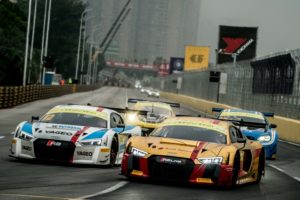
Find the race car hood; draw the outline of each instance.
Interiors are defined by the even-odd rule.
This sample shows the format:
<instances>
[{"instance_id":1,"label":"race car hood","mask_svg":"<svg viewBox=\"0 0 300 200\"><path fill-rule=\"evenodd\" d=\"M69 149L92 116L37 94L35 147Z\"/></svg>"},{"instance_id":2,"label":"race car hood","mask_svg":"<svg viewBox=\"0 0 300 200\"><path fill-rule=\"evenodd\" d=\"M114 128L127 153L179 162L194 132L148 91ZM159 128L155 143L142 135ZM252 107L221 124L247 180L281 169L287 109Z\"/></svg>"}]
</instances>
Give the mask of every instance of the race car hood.
<instances>
[{"instance_id":1,"label":"race car hood","mask_svg":"<svg viewBox=\"0 0 300 200\"><path fill-rule=\"evenodd\" d=\"M92 128L82 126L68 125L57 124L45 123L34 123L32 126L32 135L36 138L45 139L49 139L65 141L69 141L74 140L71 138L77 137L76 141L87 138L88 136L92 134L96 131L101 131L104 133L108 130L106 129L102 129L96 128L90 127Z\"/></svg>"},{"instance_id":2,"label":"race car hood","mask_svg":"<svg viewBox=\"0 0 300 200\"><path fill-rule=\"evenodd\" d=\"M198 141L185 140L169 138L154 137L148 136L150 137L135 137L131 138L129 142L131 142L131 146L143 151L147 152L149 154L154 155L167 156L171 156L185 158L193 158L193 159L201 157L220 156L223 148L229 148L227 145L220 144Z\"/></svg>"}]
</instances>

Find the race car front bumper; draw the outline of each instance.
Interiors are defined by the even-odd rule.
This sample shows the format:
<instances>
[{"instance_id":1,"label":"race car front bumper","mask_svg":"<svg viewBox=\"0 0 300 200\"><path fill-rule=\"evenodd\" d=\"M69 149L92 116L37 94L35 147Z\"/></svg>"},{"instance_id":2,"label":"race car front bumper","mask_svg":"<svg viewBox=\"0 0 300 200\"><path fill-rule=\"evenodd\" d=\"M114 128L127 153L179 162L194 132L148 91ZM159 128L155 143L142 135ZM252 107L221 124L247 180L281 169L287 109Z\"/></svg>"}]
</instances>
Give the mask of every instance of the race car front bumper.
<instances>
[{"instance_id":1,"label":"race car front bumper","mask_svg":"<svg viewBox=\"0 0 300 200\"><path fill-rule=\"evenodd\" d=\"M157 161L157 156L153 155L147 158L134 156L131 154L124 153L121 166L121 174L129 177L148 178L170 180L181 181L188 182L196 184L219 185L225 186L227 185L231 185L232 170L232 166L227 165L211 164L198 164L190 159L167 157L171 159L175 159L176 163L162 163ZM178 164L177 159L182 164Z\"/></svg>"},{"instance_id":2,"label":"race car front bumper","mask_svg":"<svg viewBox=\"0 0 300 200\"><path fill-rule=\"evenodd\" d=\"M13 138L10 151L10 156L18 158L28 159L49 160L59 161L80 164L106 165L110 163L110 148L103 146L81 146L76 143L69 142L65 141L57 141L45 139L34 139L29 141L18 138Z\"/></svg>"}]
</instances>

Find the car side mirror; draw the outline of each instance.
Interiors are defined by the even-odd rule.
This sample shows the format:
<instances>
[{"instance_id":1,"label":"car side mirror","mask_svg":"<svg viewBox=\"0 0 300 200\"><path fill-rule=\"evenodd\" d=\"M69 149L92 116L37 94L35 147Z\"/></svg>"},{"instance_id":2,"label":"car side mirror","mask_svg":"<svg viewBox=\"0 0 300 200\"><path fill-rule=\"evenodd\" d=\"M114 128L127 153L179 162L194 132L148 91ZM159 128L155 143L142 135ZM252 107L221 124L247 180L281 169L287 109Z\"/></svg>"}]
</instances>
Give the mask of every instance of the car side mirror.
<instances>
[{"instance_id":1,"label":"car side mirror","mask_svg":"<svg viewBox=\"0 0 300 200\"><path fill-rule=\"evenodd\" d=\"M39 116L32 116L31 122L38 121L39 120Z\"/></svg>"},{"instance_id":2,"label":"car side mirror","mask_svg":"<svg viewBox=\"0 0 300 200\"><path fill-rule=\"evenodd\" d=\"M270 128L277 128L277 125L275 124L270 124Z\"/></svg>"},{"instance_id":3,"label":"car side mirror","mask_svg":"<svg viewBox=\"0 0 300 200\"><path fill-rule=\"evenodd\" d=\"M246 138L237 138L237 143L246 143Z\"/></svg>"}]
</instances>

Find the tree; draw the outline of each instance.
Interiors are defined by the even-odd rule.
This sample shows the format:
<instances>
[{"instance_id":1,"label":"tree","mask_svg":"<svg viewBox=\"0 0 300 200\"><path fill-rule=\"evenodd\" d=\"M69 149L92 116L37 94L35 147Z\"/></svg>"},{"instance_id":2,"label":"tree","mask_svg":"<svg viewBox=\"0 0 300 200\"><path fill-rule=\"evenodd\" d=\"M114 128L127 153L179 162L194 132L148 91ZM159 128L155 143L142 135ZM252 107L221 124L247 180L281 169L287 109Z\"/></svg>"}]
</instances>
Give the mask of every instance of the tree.
<instances>
[{"instance_id":1,"label":"tree","mask_svg":"<svg viewBox=\"0 0 300 200\"><path fill-rule=\"evenodd\" d=\"M26 28L26 17L23 12L19 9L18 5L10 3L8 0L2 0L0 3L0 85L20 85L22 82L22 74L24 59L25 38Z\"/></svg>"},{"instance_id":2,"label":"tree","mask_svg":"<svg viewBox=\"0 0 300 200\"><path fill-rule=\"evenodd\" d=\"M54 64L57 73L61 73L64 78L74 77L75 75L76 58L78 41L80 20L81 14L85 8L85 6L81 0L53 0L52 3L50 27L48 55L53 57L55 60ZM37 25L37 37L36 48L41 48L42 29L43 27L44 1L39 6L38 18Z\"/></svg>"}]
</instances>

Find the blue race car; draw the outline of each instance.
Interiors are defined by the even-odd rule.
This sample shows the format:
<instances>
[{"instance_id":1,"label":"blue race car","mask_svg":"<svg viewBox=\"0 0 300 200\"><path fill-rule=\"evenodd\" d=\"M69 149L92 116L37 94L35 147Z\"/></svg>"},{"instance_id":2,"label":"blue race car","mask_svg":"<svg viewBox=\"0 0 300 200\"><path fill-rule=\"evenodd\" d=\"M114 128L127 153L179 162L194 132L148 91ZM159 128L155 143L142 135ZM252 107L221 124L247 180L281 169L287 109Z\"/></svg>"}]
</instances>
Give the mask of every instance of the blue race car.
<instances>
[{"instance_id":1,"label":"blue race car","mask_svg":"<svg viewBox=\"0 0 300 200\"><path fill-rule=\"evenodd\" d=\"M233 109L213 108L212 111L221 113L216 117L220 120L230 121L235 124L239 126L242 132L248 139L260 141L263 146L265 150L267 159L276 159L277 144L278 138L278 133L276 130L277 125L269 123L266 117L273 117L275 113L265 113L254 111L245 110L239 109Z\"/></svg>"}]
</instances>

